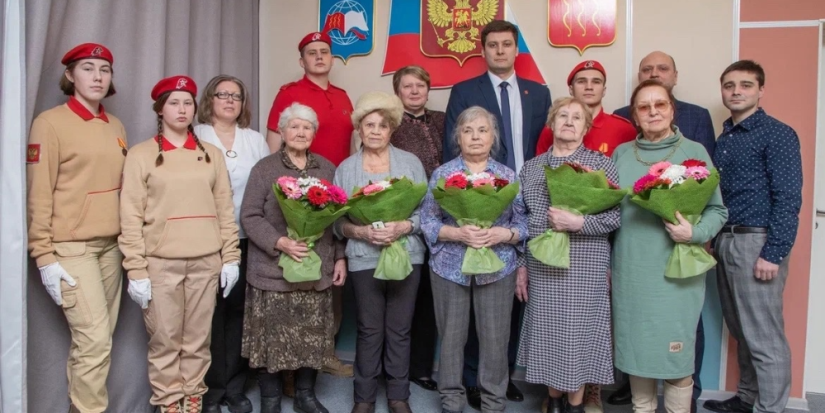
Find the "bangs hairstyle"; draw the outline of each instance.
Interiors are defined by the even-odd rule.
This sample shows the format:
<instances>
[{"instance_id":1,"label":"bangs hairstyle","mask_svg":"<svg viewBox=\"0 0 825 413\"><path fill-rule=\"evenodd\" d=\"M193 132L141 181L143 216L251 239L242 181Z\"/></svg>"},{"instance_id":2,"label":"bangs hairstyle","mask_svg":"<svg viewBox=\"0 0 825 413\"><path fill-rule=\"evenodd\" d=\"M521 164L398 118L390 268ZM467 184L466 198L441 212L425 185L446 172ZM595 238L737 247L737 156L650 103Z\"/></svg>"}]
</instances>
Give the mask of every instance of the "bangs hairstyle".
<instances>
[{"instance_id":1,"label":"bangs hairstyle","mask_svg":"<svg viewBox=\"0 0 825 413\"><path fill-rule=\"evenodd\" d=\"M170 96L176 90L173 90L162 93L159 97L153 104L152 109L157 115L157 134L158 138L163 137L163 120L160 112ZM196 134L192 123L190 123L187 128L189 133L191 133L197 146L204 154L205 160L207 163L211 163L210 157ZM164 161L163 156L162 143L161 139L157 139L158 149L158 155L155 164L157 168L162 165ZM198 103L194 95L192 95L196 115L198 112Z\"/></svg>"},{"instance_id":2,"label":"bangs hairstyle","mask_svg":"<svg viewBox=\"0 0 825 413\"><path fill-rule=\"evenodd\" d=\"M560 98L554 101L547 117L546 126L552 130L555 119L562 108L575 104L577 104L581 107L584 114L585 125L587 130L591 129L593 122L593 116L587 109L586 105L580 100L571 96Z\"/></svg>"},{"instance_id":3,"label":"bangs hairstyle","mask_svg":"<svg viewBox=\"0 0 825 413\"><path fill-rule=\"evenodd\" d=\"M392 111L388 109L377 109L365 114L360 120L358 124L358 130L362 124L364 119L368 116L374 113L378 114L383 118L381 123L385 123L389 125L391 132L393 132L399 127L400 123L393 115Z\"/></svg>"},{"instance_id":4,"label":"bangs hairstyle","mask_svg":"<svg viewBox=\"0 0 825 413\"><path fill-rule=\"evenodd\" d=\"M486 39L489 34L492 33L508 32L512 33L517 47L519 38L519 31L517 27L513 24L507 21L503 20L493 20L482 29L481 34L481 41L482 47L486 47Z\"/></svg>"},{"instance_id":5,"label":"bangs hairstyle","mask_svg":"<svg viewBox=\"0 0 825 413\"><path fill-rule=\"evenodd\" d=\"M630 115L634 118L633 123L635 123L637 131L641 133L641 128L635 119L636 107L636 99L640 91L649 87L660 87L664 89L669 99L674 121L671 122L670 128L673 130L675 126L676 112L676 108L675 104L676 100L671 90L668 89L662 82L657 79L648 79L641 82L634 90L631 96L630 105Z\"/></svg>"},{"instance_id":6,"label":"bangs hairstyle","mask_svg":"<svg viewBox=\"0 0 825 413\"><path fill-rule=\"evenodd\" d=\"M197 113L197 119L200 124L212 124L212 119L214 115L213 108L213 101L219 84L226 81L234 82L239 87L242 97L240 113L236 119L238 126L243 129L248 128L251 122L251 100L246 86L241 80L233 76L227 75L218 75L210 80L201 96L200 103L201 111Z\"/></svg>"},{"instance_id":7,"label":"bangs hairstyle","mask_svg":"<svg viewBox=\"0 0 825 413\"><path fill-rule=\"evenodd\" d=\"M59 82L59 86L61 91L67 96L73 96L75 93L75 87L73 82L69 80L66 74L66 71L73 72L81 60L85 60L86 59L81 59L69 63L61 75ZM110 83L108 91L104 97L108 97L114 95L116 92L113 79ZM114 77L114 70L110 63L109 67L112 73L112 77Z\"/></svg>"},{"instance_id":8,"label":"bangs hairstyle","mask_svg":"<svg viewBox=\"0 0 825 413\"><path fill-rule=\"evenodd\" d=\"M764 70L760 64L752 60L741 60L731 64L725 69L720 77L720 83L724 85L724 77L729 73L735 71L743 71L755 75L757 80L758 85L760 88L764 86L765 82L765 74Z\"/></svg>"},{"instance_id":9,"label":"bangs hairstyle","mask_svg":"<svg viewBox=\"0 0 825 413\"><path fill-rule=\"evenodd\" d=\"M461 151L459 143L461 135L461 130L465 124L469 123L479 118L485 118L489 123L494 140L491 149L490 156L494 158L499 153L501 146L500 131L497 123L497 119L495 115L480 106L473 106L466 109L458 116L455 129L452 136L454 148L454 155L459 156Z\"/></svg>"},{"instance_id":10,"label":"bangs hairstyle","mask_svg":"<svg viewBox=\"0 0 825 413\"><path fill-rule=\"evenodd\" d=\"M426 84L428 91L431 87L431 78L429 74L425 69L420 66L414 65L410 65L402 68L395 72L392 82L395 93L398 94L399 92L401 78L406 75L411 75L418 79L422 81Z\"/></svg>"}]
</instances>

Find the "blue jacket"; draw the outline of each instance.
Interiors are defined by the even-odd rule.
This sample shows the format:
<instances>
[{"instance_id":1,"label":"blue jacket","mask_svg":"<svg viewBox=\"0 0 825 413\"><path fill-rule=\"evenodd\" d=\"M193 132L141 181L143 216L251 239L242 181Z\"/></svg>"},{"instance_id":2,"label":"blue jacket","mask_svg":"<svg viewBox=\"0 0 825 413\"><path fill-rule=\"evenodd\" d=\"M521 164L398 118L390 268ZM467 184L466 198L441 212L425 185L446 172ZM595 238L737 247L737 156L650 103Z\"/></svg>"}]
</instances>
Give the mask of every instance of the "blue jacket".
<instances>
[{"instance_id":1,"label":"blue jacket","mask_svg":"<svg viewBox=\"0 0 825 413\"><path fill-rule=\"evenodd\" d=\"M453 136L458 116L466 109L472 106L480 106L496 115L499 126L503 123L501 112L499 107L495 90L486 70L482 75L459 83L453 86L451 92L446 111L443 163L446 163L455 158L456 154L453 143ZM535 151L538 139L545 125L551 102L549 88L540 84L517 76L522 109L523 138L524 162L535 157ZM507 154L503 144L501 149L494 160L506 164Z\"/></svg>"},{"instance_id":2,"label":"blue jacket","mask_svg":"<svg viewBox=\"0 0 825 413\"><path fill-rule=\"evenodd\" d=\"M676 117L674 122L685 137L702 144L711 156L714 154L716 143L716 135L714 131L712 121L708 110L700 106L689 103L676 100ZM636 126L630 114L630 107L626 106L613 112L613 113L629 120Z\"/></svg>"}]
</instances>

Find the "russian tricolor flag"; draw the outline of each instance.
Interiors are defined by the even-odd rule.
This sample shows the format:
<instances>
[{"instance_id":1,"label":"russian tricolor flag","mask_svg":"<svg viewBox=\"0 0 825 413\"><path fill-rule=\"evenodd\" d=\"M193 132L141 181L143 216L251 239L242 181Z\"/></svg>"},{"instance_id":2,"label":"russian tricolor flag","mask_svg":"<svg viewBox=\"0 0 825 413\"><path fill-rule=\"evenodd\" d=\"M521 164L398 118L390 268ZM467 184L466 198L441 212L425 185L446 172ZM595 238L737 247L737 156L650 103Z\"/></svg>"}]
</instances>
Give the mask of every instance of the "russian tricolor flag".
<instances>
[{"instance_id":1,"label":"russian tricolor flag","mask_svg":"<svg viewBox=\"0 0 825 413\"><path fill-rule=\"evenodd\" d=\"M405 0L392 0L390 13L389 36L382 75L390 74L407 65L419 65L430 73L432 89L448 88L457 83L481 75L486 69L486 64L482 56L475 56L467 59L461 67L457 59L446 57L429 57L423 54L420 43L420 30L431 23L421 21L422 0L417 1ZM515 70L519 77L526 78L542 84L546 84L524 40L523 36L519 36L518 48L519 52L515 64ZM519 26L509 5L505 3L505 20Z\"/></svg>"}]
</instances>

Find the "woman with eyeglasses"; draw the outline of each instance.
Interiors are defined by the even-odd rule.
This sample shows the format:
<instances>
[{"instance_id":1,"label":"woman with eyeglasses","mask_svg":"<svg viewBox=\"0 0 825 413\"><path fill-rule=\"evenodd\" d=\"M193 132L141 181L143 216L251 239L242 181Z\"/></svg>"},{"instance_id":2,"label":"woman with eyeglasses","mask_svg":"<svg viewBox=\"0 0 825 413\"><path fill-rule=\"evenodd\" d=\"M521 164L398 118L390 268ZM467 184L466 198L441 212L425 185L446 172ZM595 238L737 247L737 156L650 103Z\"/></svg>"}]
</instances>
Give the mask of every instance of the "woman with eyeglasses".
<instances>
[{"instance_id":1,"label":"woman with eyeglasses","mask_svg":"<svg viewBox=\"0 0 825 413\"><path fill-rule=\"evenodd\" d=\"M673 413L690 413L692 400L696 331L705 297L705 275L679 279L665 277L665 268L675 242L705 244L720 230L728 218L718 187L695 226L678 214L679 225L669 223L625 198L621 205L621 226L616 232L612 260L612 298L615 367L630 375L633 409L634 413L655 413L658 401L657 380L663 380L665 411ZM666 161L676 165L693 158L712 166L710 156L702 145L686 138L675 124L675 99L671 91L655 78L640 83L632 94L630 111L639 130L636 140L619 145L611 156L619 172L619 185L623 188L631 187L655 165Z\"/></svg>"},{"instance_id":2,"label":"woman with eyeglasses","mask_svg":"<svg viewBox=\"0 0 825 413\"><path fill-rule=\"evenodd\" d=\"M224 155L232 189L235 217L239 232L241 255L240 276L236 286L228 294L219 290L212 322L212 337L211 346L212 362L205 379L209 389L204 398L204 413L220 413L220 404L226 404L233 413L249 413L254 409L243 391L249 363L241 357L241 343L245 300L248 241L239 220L242 199L252 167L271 152L262 134L249 128L251 119L251 104L247 88L240 79L227 75L219 75L210 80L201 98L198 116L199 125L195 126L195 133L201 140L217 146Z\"/></svg>"}]
</instances>

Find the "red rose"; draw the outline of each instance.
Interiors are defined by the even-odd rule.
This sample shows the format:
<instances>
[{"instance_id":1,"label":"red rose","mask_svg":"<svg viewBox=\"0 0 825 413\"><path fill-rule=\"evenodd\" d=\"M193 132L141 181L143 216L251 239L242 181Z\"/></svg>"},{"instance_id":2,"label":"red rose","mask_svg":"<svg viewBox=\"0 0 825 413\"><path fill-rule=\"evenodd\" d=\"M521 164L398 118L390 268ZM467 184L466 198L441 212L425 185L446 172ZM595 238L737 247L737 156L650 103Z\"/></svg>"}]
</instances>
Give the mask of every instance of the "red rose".
<instances>
[{"instance_id":1,"label":"red rose","mask_svg":"<svg viewBox=\"0 0 825 413\"><path fill-rule=\"evenodd\" d=\"M702 167L706 167L707 166L706 162L700 160L694 159L687 159L681 164L687 168L700 166Z\"/></svg>"},{"instance_id":2,"label":"red rose","mask_svg":"<svg viewBox=\"0 0 825 413\"><path fill-rule=\"evenodd\" d=\"M494 186L497 188L502 188L508 185L509 183L508 179L496 178L494 180Z\"/></svg>"},{"instance_id":3,"label":"red rose","mask_svg":"<svg viewBox=\"0 0 825 413\"><path fill-rule=\"evenodd\" d=\"M307 198L310 204L318 207L322 207L324 205L329 202L329 195L326 191L321 188L317 186L313 186L308 189L307 194Z\"/></svg>"},{"instance_id":4,"label":"red rose","mask_svg":"<svg viewBox=\"0 0 825 413\"><path fill-rule=\"evenodd\" d=\"M328 187L334 185L328 181L324 179L319 179L320 183L324 186Z\"/></svg>"},{"instance_id":5,"label":"red rose","mask_svg":"<svg viewBox=\"0 0 825 413\"><path fill-rule=\"evenodd\" d=\"M454 174L448 178L445 182L445 187L454 187L462 189L466 188L468 184L468 181L465 175L461 174Z\"/></svg>"}]
</instances>

